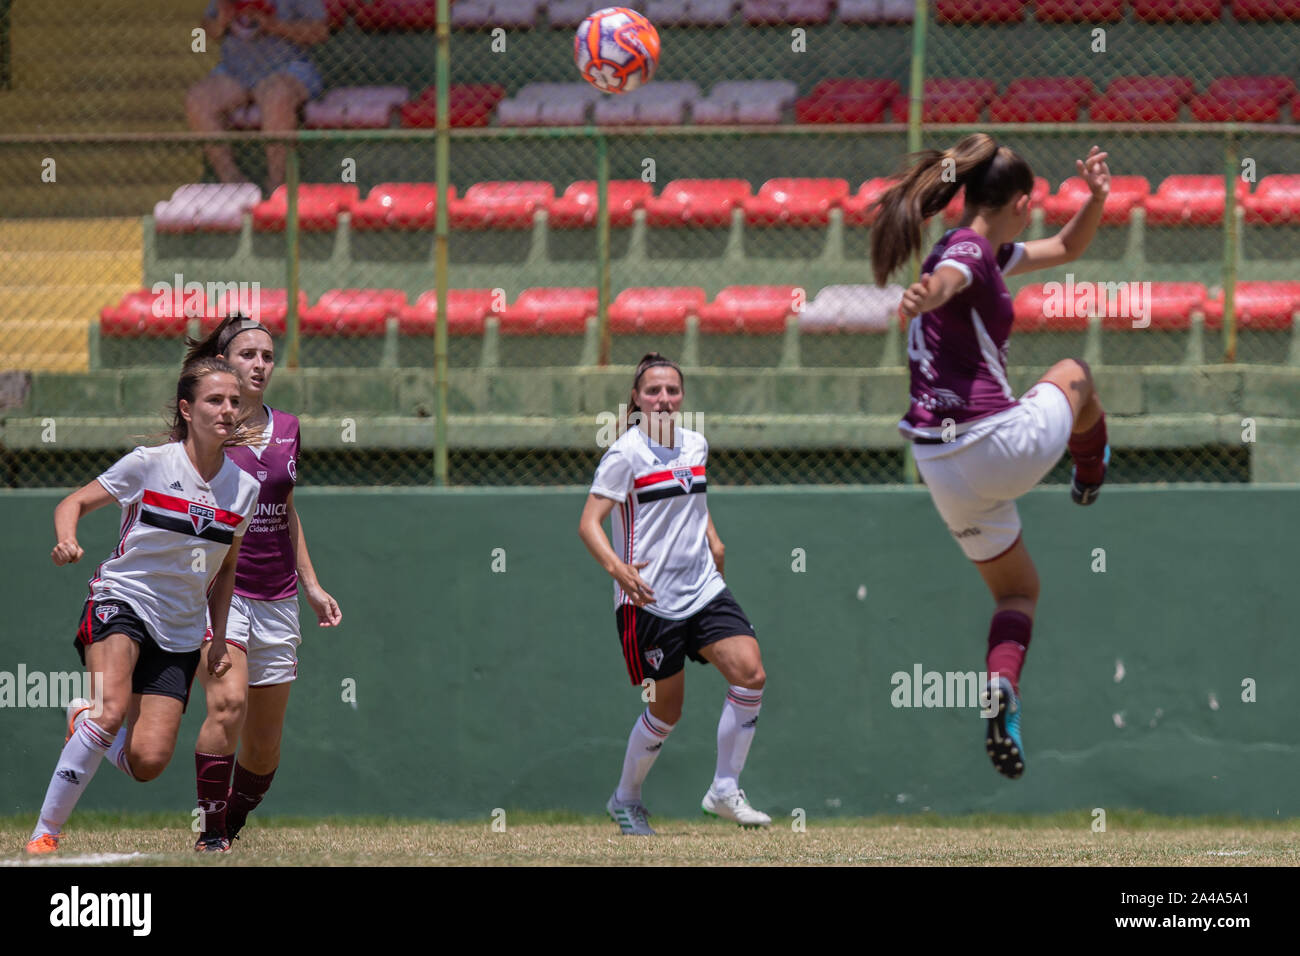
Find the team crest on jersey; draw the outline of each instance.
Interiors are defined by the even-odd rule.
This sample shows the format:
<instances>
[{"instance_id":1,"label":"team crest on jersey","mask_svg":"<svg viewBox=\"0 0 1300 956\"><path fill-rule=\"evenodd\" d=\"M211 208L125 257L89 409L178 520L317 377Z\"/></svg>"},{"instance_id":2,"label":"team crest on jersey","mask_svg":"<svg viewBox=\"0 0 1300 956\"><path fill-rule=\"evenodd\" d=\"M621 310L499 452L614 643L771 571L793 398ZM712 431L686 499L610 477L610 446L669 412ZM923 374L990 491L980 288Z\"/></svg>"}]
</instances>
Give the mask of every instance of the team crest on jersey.
<instances>
[{"instance_id":1,"label":"team crest on jersey","mask_svg":"<svg viewBox=\"0 0 1300 956\"><path fill-rule=\"evenodd\" d=\"M296 463L294 459L290 458L288 462L288 470L291 480L296 484Z\"/></svg>"},{"instance_id":2,"label":"team crest on jersey","mask_svg":"<svg viewBox=\"0 0 1300 956\"><path fill-rule=\"evenodd\" d=\"M99 619L101 623L106 623L120 611L119 606L114 604L103 604L97 606L95 610L95 616Z\"/></svg>"},{"instance_id":3,"label":"team crest on jersey","mask_svg":"<svg viewBox=\"0 0 1300 956\"><path fill-rule=\"evenodd\" d=\"M962 241L949 246L941 258L942 259L952 259L960 257L966 257L978 259L981 257L981 249L977 244L971 241Z\"/></svg>"},{"instance_id":4,"label":"team crest on jersey","mask_svg":"<svg viewBox=\"0 0 1300 956\"><path fill-rule=\"evenodd\" d=\"M682 467L672 469L672 477L685 491L689 492L693 482L693 474L690 467Z\"/></svg>"},{"instance_id":5,"label":"team crest on jersey","mask_svg":"<svg viewBox=\"0 0 1300 956\"><path fill-rule=\"evenodd\" d=\"M260 483L266 481L268 473L266 470L257 470L256 476Z\"/></svg>"},{"instance_id":6,"label":"team crest on jersey","mask_svg":"<svg viewBox=\"0 0 1300 956\"><path fill-rule=\"evenodd\" d=\"M643 653L646 659L653 669L658 670L663 660L664 655L662 649L658 648L653 648Z\"/></svg>"},{"instance_id":7,"label":"team crest on jersey","mask_svg":"<svg viewBox=\"0 0 1300 956\"><path fill-rule=\"evenodd\" d=\"M215 519L216 513L214 509L194 503L189 503L189 516L195 530L195 534L201 534Z\"/></svg>"}]
</instances>

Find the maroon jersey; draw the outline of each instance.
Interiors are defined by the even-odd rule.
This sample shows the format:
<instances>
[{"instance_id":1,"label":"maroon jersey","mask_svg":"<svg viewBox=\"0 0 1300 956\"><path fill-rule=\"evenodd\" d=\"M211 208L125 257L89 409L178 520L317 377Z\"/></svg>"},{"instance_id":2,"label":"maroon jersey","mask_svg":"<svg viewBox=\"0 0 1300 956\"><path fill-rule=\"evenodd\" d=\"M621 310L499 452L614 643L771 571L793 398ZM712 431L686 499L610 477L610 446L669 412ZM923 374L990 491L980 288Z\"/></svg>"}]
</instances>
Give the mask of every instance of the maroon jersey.
<instances>
[{"instance_id":1,"label":"maroon jersey","mask_svg":"<svg viewBox=\"0 0 1300 956\"><path fill-rule=\"evenodd\" d=\"M296 464L299 452L299 421L295 416L282 411L266 408L270 417L268 442L260 448L246 447L229 447L226 452L230 459L259 482L260 490L256 511L244 537L237 562L235 593L254 600L273 601L293 597L297 592L296 558L288 530L288 498L296 482Z\"/></svg>"},{"instance_id":2,"label":"maroon jersey","mask_svg":"<svg viewBox=\"0 0 1300 956\"><path fill-rule=\"evenodd\" d=\"M933 273L941 266L954 266L966 276L966 286L942 306L914 318L909 327L907 344L911 385L911 403L899 429L909 438L941 438L945 418L954 421L956 434L962 434L973 422L1017 405L1006 376L1006 348L1014 317L1012 302L1002 274L1023 256L1023 244L1004 244L995 252L985 237L965 227L947 232L924 261L921 273Z\"/></svg>"}]
</instances>

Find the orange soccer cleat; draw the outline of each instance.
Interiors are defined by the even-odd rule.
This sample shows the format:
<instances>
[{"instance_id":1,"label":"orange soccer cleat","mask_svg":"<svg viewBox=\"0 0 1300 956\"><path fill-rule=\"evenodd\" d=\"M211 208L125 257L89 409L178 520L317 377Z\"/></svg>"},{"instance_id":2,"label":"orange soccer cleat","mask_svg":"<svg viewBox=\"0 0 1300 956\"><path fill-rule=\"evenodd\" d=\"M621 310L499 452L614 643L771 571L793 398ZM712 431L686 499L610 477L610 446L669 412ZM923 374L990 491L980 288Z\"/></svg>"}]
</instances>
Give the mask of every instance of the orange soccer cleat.
<instances>
[{"instance_id":1,"label":"orange soccer cleat","mask_svg":"<svg viewBox=\"0 0 1300 956\"><path fill-rule=\"evenodd\" d=\"M37 855L55 852L58 850L58 841L59 839L57 835L47 833L39 836L29 841L26 845L26 852L31 855Z\"/></svg>"}]
</instances>

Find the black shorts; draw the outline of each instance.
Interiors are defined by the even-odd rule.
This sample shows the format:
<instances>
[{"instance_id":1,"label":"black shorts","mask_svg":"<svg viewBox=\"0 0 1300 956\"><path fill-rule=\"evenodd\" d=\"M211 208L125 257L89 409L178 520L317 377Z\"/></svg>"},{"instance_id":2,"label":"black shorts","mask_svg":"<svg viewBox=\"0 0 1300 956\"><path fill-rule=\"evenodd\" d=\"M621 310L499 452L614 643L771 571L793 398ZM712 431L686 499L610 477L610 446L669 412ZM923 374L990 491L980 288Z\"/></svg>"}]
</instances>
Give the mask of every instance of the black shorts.
<instances>
[{"instance_id":1,"label":"black shorts","mask_svg":"<svg viewBox=\"0 0 1300 956\"><path fill-rule=\"evenodd\" d=\"M163 650L149 633L146 626L129 603L119 599L101 601L89 600L82 612L74 644L84 666L86 647L114 633L123 633L139 645L139 655L132 674L132 694L148 694L181 700L184 710L187 704L193 679L200 661L200 650L176 653Z\"/></svg>"},{"instance_id":2,"label":"black shorts","mask_svg":"<svg viewBox=\"0 0 1300 956\"><path fill-rule=\"evenodd\" d=\"M699 663L709 663L699 653L700 649L725 638L738 635L756 636L754 629L729 590L725 588L720 594L692 616L681 620L666 619L630 604L622 605L615 610L620 639L631 683L640 686L647 677L659 680L668 678L683 670L686 656Z\"/></svg>"}]
</instances>

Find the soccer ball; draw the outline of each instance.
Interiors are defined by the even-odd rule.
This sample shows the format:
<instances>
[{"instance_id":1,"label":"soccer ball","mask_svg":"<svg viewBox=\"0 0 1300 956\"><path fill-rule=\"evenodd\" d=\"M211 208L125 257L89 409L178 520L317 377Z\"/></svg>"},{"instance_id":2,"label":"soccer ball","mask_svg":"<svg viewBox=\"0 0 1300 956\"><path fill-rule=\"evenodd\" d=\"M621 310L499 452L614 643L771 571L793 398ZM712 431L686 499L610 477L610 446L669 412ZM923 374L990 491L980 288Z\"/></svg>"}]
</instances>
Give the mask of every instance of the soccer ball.
<instances>
[{"instance_id":1,"label":"soccer ball","mask_svg":"<svg viewBox=\"0 0 1300 956\"><path fill-rule=\"evenodd\" d=\"M619 94L631 92L651 80L658 63L660 43L657 31L646 17L632 9L623 7L610 7L593 12L579 25L575 37L574 54L575 62L584 79L604 92Z\"/></svg>"}]
</instances>

